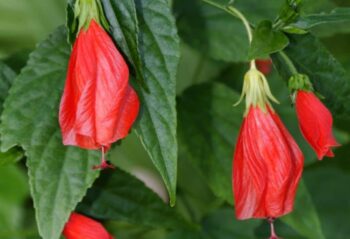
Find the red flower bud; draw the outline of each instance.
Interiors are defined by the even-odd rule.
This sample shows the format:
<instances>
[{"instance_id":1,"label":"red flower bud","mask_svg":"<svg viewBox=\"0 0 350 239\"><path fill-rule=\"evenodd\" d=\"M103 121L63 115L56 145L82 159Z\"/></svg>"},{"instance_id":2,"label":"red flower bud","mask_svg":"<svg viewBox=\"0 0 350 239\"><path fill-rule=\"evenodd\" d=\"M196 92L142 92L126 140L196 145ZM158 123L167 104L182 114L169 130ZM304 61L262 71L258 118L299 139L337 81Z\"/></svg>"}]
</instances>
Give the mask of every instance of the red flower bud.
<instances>
[{"instance_id":1,"label":"red flower bud","mask_svg":"<svg viewBox=\"0 0 350 239\"><path fill-rule=\"evenodd\" d=\"M292 211L293 207L296 190L302 173L304 157L301 151L296 143L277 115L267 104L265 112L259 107L252 106L249 108L242 125L235 150L233 165L233 186L235 202L236 217L241 220L251 218L274 218L282 216Z\"/></svg>"},{"instance_id":2,"label":"red flower bud","mask_svg":"<svg viewBox=\"0 0 350 239\"><path fill-rule=\"evenodd\" d=\"M271 59L266 59L264 60L256 60L256 65L259 71L263 73L264 75L268 75L271 72L272 68L272 63Z\"/></svg>"},{"instance_id":3,"label":"red flower bud","mask_svg":"<svg viewBox=\"0 0 350 239\"><path fill-rule=\"evenodd\" d=\"M323 156L333 157L332 147L340 146L335 139L332 132L332 125L333 121L331 113L329 111L317 97L311 92L300 90L298 90L296 94L296 110L300 129L304 137L311 146L315 151L319 160L322 160Z\"/></svg>"},{"instance_id":4,"label":"red flower bud","mask_svg":"<svg viewBox=\"0 0 350 239\"><path fill-rule=\"evenodd\" d=\"M126 63L110 37L100 25L91 19L89 26L81 29L74 44L68 68L66 83L60 107L59 120L63 137L63 143L66 145L73 145L88 149L99 149L103 148L108 149L112 143L127 136L128 133L137 116L139 109L139 100L137 94L129 84L129 71Z\"/></svg>"},{"instance_id":5,"label":"red flower bud","mask_svg":"<svg viewBox=\"0 0 350 239\"><path fill-rule=\"evenodd\" d=\"M101 223L98 222L92 219L77 213L73 213L70 217L68 222L67 222L63 231L63 235L64 235L66 239L113 239L113 238L106 230Z\"/></svg>"}]
</instances>

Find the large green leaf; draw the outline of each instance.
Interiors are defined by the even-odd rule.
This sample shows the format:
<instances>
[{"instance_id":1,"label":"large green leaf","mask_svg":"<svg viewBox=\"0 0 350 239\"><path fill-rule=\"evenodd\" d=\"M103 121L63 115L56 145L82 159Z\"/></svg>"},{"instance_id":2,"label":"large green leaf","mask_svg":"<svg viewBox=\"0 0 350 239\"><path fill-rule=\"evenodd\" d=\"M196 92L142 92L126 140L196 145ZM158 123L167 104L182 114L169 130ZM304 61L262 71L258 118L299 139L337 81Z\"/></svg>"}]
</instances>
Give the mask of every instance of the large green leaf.
<instances>
[{"instance_id":1,"label":"large green leaf","mask_svg":"<svg viewBox=\"0 0 350 239\"><path fill-rule=\"evenodd\" d=\"M187 153L195 165L201 169L210 187L217 196L231 203L233 198L232 193L231 174L234 143L239 131L240 125L243 118L243 106L233 107L233 103L237 101L239 96L236 92L221 84L217 83L213 84L209 83L188 88L178 100L179 130L180 145Z\"/></svg>"},{"instance_id":2,"label":"large green leaf","mask_svg":"<svg viewBox=\"0 0 350 239\"><path fill-rule=\"evenodd\" d=\"M20 149L16 148L12 148L6 152L0 152L0 167L3 166L14 163L18 161L23 157L23 153Z\"/></svg>"},{"instance_id":3,"label":"large green leaf","mask_svg":"<svg viewBox=\"0 0 350 239\"><path fill-rule=\"evenodd\" d=\"M302 17L295 23L295 27L296 26L303 29L309 29L322 24L337 23L347 22L350 21L350 8L337 8L328 13L310 14Z\"/></svg>"},{"instance_id":4,"label":"large green leaf","mask_svg":"<svg viewBox=\"0 0 350 239\"><path fill-rule=\"evenodd\" d=\"M171 13L170 4L168 0L151 0L149 1L136 1L137 11L140 27L140 47L139 51L143 59L143 66L142 70L148 90L142 88L139 95L143 103L140 120L136 127L136 131L144 146L150 156L152 161L160 173L169 192L171 205L175 205L176 193L177 163L177 151L176 128L177 127L175 102L176 92L176 75L179 59L179 41L173 17Z\"/></svg>"},{"instance_id":5,"label":"large green leaf","mask_svg":"<svg viewBox=\"0 0 350 239\"><path fill-rule=\"evenodd\" d=\"M312 199L320 217L322 227L326 238L339 239L347 238L350 232L349 224L350 206L349 200L350 194L350 189L346 184L350 182L349 151L350 144L348 144L336 151L336 156L334 159L326 160L321 163L316 164L312 167L307 168L304 173L305 184L310 192Z\"/></svg>"},{"instance_id":6,"label":"large green leaf","mask_svg":"<svg viewBox=\"0 0 350 239\"><path fill-rule=\"evenodd\" d=\"M166 239L229 239L235 238L244 239L251 239L258 238L254 235L255 233L255 229L259 226L260 222L259 220L255 220L239 221L234 218L234 212L232 208L222 208L207 215L202 221L201 230L195 231L196 230L189 231L179 230L172 233Z\"/></svg>"},{"instance_id":7,"label":"large green leaf","mask_svg":"<svg viewBox=\"0 0 350 239\"><path fill-rule=\"evenodd\" d=\"M281 50L285 48L289 43L288 37L282 32L277 30L273 30L272 22L268 21L261 21L258 25L254 31L253 38L249 51L249 59L266 58L271 54Z\"/></svg>"},{"instance_id":8,"label":"large green leaf","mask_svg":"<svg viewBox=\"0 0 350 239\"><path fill-rule=\"evenodd\" d=\"M141 54L139 54L139 24L138 22L136 8L134 0L126 0L122 1L114 0L102 0L103 5L105 14L109 22L112 35L114 39L127 57L130 62L131 63L139 81L144 84L143 76L142 71L142 63Z\"/></svg>"},{"instance_id":9,"label":"large green leaf","mask_svg":"<svg viewBox=\"0 0 350 239\"><path fill-rule=\"evenodd\" d=\"M301 73L307 74L310 78L316 91L323 95L325 98L324 102L336 116L341 116L348 117L350 113L350 108L348 102L350 102L350 90L349 81L347 77L346 72L339 62L334 58L318 39L311 35L306 35L298 36L294 35L289 37L291 43L285 50L285 52L292 61L299 71ZM285 80L288 80L291 75L291 73L283 58L278 53L274 57L274 62L278 71Z\"/></svg>"},{"instance_id":10,"label":"large green leaf","mask_svg":"<svg viewBox=\"0 0 350 239\"><path fill-rule=\"evenodd\" d=\"M156 0L148 1L128 0L124 1L110 0L102 0L106 16L111 28L112 36L133 66L137 80L142 84L138 92L143 104L139 121L136 127L136 131L142 143L149 154L152 161L160 173L169 192L171 204L175 203L176 194L177 154L176 127L175 95L176 89L176 75L179 58L179 42L176 29L168 0Z\"/></svg>"},{"instance_id":11,"label":"large green leaf","mask_svg":"<svg viewBox=\"0 0 350 239\"><path fill-rule=\"evenodd\" d=\"M303 181L301 181L298 188L297 195L295 201L295 206L293 211L289 214L281 219L284 222L290 226L301 235L307 238L313 238L324 239L325 237L322 230L320 221L319 216L314 205L310 194Z\"/></svg>"},{"instance_id":12,"label":"large green leaf","mask_svg":"<svg viewBox=\"0 0 350 239\"><path fill-rule=\"evenodd\" d=\"M243 61L247 60L247 57L249 45L247 34L241 21L230 15L226 12L209 5L203 1L197 0L188 1L186 0L176 0L174 3L174 7L177 18L177 23L179 30L179 34L186 43L200 51L204 52L215 59L232 62Z\"/></svg>"},{"instance_id":13,"label":"large green leaf","mask_svg":"<svg viewBox=\"0 0 350 239\"><path fill-rule=\"evenodd\" d=\"M152 191L148 188L140 181L131 175L120 170L118 170L108 174L106 173L102 175L88 192L82 203L79 205L78 210L93 217L106 220L113 220L130 223L140 226L146 226L156 228L165 228L174 229L188 226L187 222L177 214L175 210L169 207Z\"/></svg>"},{"instance_id":14,"label":"large green leaf","mask_svg":"<svg viewBox=\"0 0 350 239\"><path fill-rule=\"evenodd\" d=\"M3 108L3 104L8 94L8 91L16 75L14 71L6 65L4 63L0 62L0 112L2 112ZM21 158L22 158L23 154L19 149L15 148L5 152L0 152L0 166L2 166L13 163L17 161Z\"/></svg>"},{"instance_id":15,"label":"large green leaf","mask_svg":"<svg viewBox=\"0 0 350 239\"><path fill-rule=\"evenodd\" d=\"M37 47L31 55L27 65L15 81L5 102L2 118L1 130L2 150L7 150L16 145L23 147L28 158L27 164L29 172L29 182L34 204L39 231L43 239L58 239L62 229L71 212L83 197L88 187L90 187L97 175L91 168L98 163L98 158L95 152L91 152L72 147L66 147L62 145L61 135L58 123L58 109L66 74L67 63L69 56L70 48L66 40L66 35L63 26Z\"/></svg>"},{"instance_id":16,"label":"large green leaf","mask_svg":"<svg viewBox=\"0 0 350 239\"><path fill-rule=\"evenodd\" d=\"M11 68L4 64L5 63L0 62L0 112L2 112L3 108L3 103L5 100L8 94L8 91L12 84L16 76L16 74Z\"/></svg>"}]
</instances>

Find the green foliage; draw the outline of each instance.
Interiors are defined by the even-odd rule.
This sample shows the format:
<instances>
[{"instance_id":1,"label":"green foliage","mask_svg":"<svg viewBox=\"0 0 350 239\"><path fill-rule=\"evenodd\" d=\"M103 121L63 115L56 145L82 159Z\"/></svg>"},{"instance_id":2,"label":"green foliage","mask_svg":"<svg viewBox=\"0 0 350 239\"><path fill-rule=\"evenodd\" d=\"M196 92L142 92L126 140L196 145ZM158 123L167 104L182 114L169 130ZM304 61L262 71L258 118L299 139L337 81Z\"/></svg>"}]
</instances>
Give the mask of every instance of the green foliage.
<instances>
[{"instance_id":1,"label":"green foliage","mask_svg":"<svg viewBox=\"0 0 350 239\"><path fill-rule=\"evenodd\" d=\"M309 34L308 35L290 36L290 40L291 44L285 49L285 52L290 59L296 66L300 73L306 74L310 79L313 84L315 90L325 97L325 103L334 114L338 117L348 117L350 110L348 102L350 101L350 90L348 77L345 70L341 65L330 53L317 38ZM277 53L274 58L274 62L277 66L276 68L285 80L289 79L292 73L289 66L285 62Z\"/></svg>"},{"instance_id":2,"label":"green foliage","mask_svg":"<svg viewBox=\"0 0 350 239\"><path fill-rule=\"evenodd\" d=\"M348 220L350 211L350 207L348 199L350 192L349 187L345 186L350 179L350 168L348 162L349 148L349 144L343 146L343 148L338 150L337 153L336 158L318 164L306 169L304 175L306 185L310 192L314 206L317 210L320 217L322 228L326 238L330 238L339 239L346 238L349 233Z\"/></svg>"},{"instance_id":3,"label":"green foliage","mask_svg":"<svg viewBox=\"0 0 350 239\"><path fill-rule=\"evenodd\" d=\"M233 103L239 99L239 94L221 84L206 84L193 87L184 92L178 100L179 124L179 136L181 145L195 165L199 168L214 194L232 204L232 193L231 176L233 151L232 149L236 138L239 132L240 124L243 117L243 106L233 107Z\"/></svg>"},{"instance_id":4,"label":"green foliage","mask_svg":"<svg viewBox=\"0 0 350 239\"><path fill-rule=\"evenodd\" d=\"M238 98L248 59L267 57L272 54L273 61L281 77L274 71L267 77L273 93L281 103L273 106L305 154L304 178L298 189L294 211L275 222L277 233L283 238L346 239L350 232L348 226L350 208L347 200L350 192L345 185L350 179L347 157L350 148L348 131L335 130L338 140L347 144L335 152L336 159L319 162L301 135L286 83L294 71L292 63L299 72L309 77L316 91L325 97L324 102L334 114L336 128L349 129L350 100L349 73L345 69L350 66L348 49L349 35L335 36L324 40L318 37L349 32L349 5L346 1L304 0L302 6L290 4L295 0L282 1L238 0L231 4L247 17L254 31L253 41L250 48L246 32L241 21L227 12L228 0L100 0L109 26L108 31L130 66L132 84L138 91L142 107L134 132L107 156L115 165L136 175L148 184L119 169L105 173L93 184L98 174L90 168L98 162L98 153L63 146L58 123L58 109L64 83L71 46L66 40L69 34L71 44L75 38L78 22L73 23L74 0L46 1L3 0L0 4L0 56L6 56L17 49L21 51L4 61L19 74L17 78L15 72L0 62L0 112L5 101L0 128L2 150L7 151L0 154L0 238L17 239L39 239L34 226L36 218L40 236L45 239L59 239L63 227L71 212L75 210L101 221L116 238L131 239L219 239L234 238L247 239L268 238L270 225L264 220L236 221L234 215L231 174L234 146L243 116L244 106L232 107ZM64 21L64 6L68 14L67 35L62 26L37 47L22 70L28 54L23 48L30 48L59 23ZM29 186L34 204L35 213L30 203L23 204L28 197L25 174L20 166L9 165L26 156L29 175ZM164 196L168 190L173 205L177 194L177 205L172 208L162 201L154 191ZM316 34L307 34L306 30ZM327 43L329 50L322 43Z\"/></svg>"},{"instance_id":5,"label":"green foliage","mask_svg":"<svg viewBox=\"0 0 350 239\"><path fill-rule=\"evenodd\" d=\"M106 17L110 24L113 37L129 60L134 67L137 79L141 84L139 91L139 95L145 106L141 114L140 121L136 128L137 133L155 165L159 171L163 178L170 194L171 204L175 203L176 174L177 166L177 144L175 136L176 132L175 91L175 81L176 73L179 57L179 44L173 21L167 1L165 0L154 1L149 3L129 1L104 0L102 2L106 13ZM169 37L164 36L165 32Z\"/></svg>"},{"instance_id":6,"label":"green foliage","mask_svg":"<svg viewBox=\"0 0 350 239\"><path fill-rule=\"evenodd\" d=\"M136 131L142 143L149 154L154 164L163 178L170 196L170 204L174 206L176 197L177 163L177 150L176 129L177 125L176 116L175 98L176 94L176 75L179 59L179 41L176 30L174 20L170 12L170 6L168 0L156 0L152 1L136 1L138 17L140 25L140 53L144 60L142 69L148 90L142 88L139 95L144 105L138 124L136 126Z\"/></svg>"},{"instance_id":7,"label":"green foliage","mask_svg":"<svg viewBox=\"0 0 350 239\"><path fill-rule=\"evenodd\" d=\"M179 215L167 205L152 191L141 182L129 174L117 169L111 173L104 173L96 182L88 192L82 203L78 206L78 210L95 218L106 220L116 220L138 225L156 228L165 228L172 229L184 227L189 227L188 223Z\"/></svg>"},{"instance_id":8,"label":"green foliage","mask_svg":"<svg viewBox=\"0 0 350 239\"><path fill-rule=\"evenodd\" d=\"M268 21L261 21L258 25L254 31L253 39L249 51L249 59L253 59L266 58L271 54L283 50L289 44L289 40L286 35L282 32L278 30L273 30L272 22Z\"/></svg>"},{"instance_id":9,"label":"green foliage","mask_svg":"<svg viewBox=\"0 0 350 239\"><path fill-rule=\"evenodd\" d=\"M322 24L337 23L346 22L350 21L350 8L337 8L332 10L332 11L328 13L312 14L306 15L304 16L295 23L296 26L303 29L310 29L314 27Z\"/></svg>"},{"instance_id":10,"label":"green foliage","mask_svg":"<svg viewBox=\"0 0 350 239\"><path fill-rule=\"evenodd\" d=\"M241 22L225 12L198 0L189 1L185 0L176 0L174 3L175 14L177 15L177 25L179 29L179 33L182 39L191 46L218 60L222 60L230 62L238 62L246 60L249 46L247 35Z\"/></svg>"},{"instance_id":11,"label":"green foliage","mask_svg":"<svg viewBox=\"0 0 350 239\"><path fill-rule=\"evenodd\" d=\"M27 65L15 81L5 102L2 117L1 132L2 150L7 150L16 145L23 147L28 158L27 164L29 172L29 179L31 192L36 210L36 216L40 234L45 239L58 239L62 229L71 212L82 198L98 174L92 170L92 166L98 163L97 154L81 149L63 146L58 121L58 107L64 83L69 52L65 31L61 27L37 48L31 55Z\"/></svg>"}]
</instances>

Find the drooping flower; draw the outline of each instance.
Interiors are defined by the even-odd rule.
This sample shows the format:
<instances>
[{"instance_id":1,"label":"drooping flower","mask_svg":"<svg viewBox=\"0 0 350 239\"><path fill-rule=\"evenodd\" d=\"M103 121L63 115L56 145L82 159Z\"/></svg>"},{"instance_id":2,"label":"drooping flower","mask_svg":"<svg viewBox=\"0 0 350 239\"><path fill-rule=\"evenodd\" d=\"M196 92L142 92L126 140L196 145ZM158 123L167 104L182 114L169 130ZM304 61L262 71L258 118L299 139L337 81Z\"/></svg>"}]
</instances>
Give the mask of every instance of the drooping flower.
<instances>
[{"instance_id":1,"label":"drooping flower","mask_svg":"<svg viewBox=\"0 0 350 239\"><path fill-rule=\"evenodd\" d=\"M302 174L304 157L298 146L278 116L274 111L268 100L278 101L271 94L267 81L262 73L253 68L245 75L243 90L241 99L246 95L246 110L243 122L240 131L235 149L233 164L233 186L236 216L240 220L252 218L274 218L282 216L292 211L297 187Z\"/></svg>"},{"instance_id":2,"label":"drooping flower","mask_svg":"<svg viewBox=\"0 0 350 239\"><path fill-rule=\"evenodd\" d=\"M324 156L334 157L332 150L332 148L340 145L336 140L333 135L332 128L333 120L332 116L330 112L317 97L314 93L310 91L299 90L296 92L295 103L296 109L299 126L304 137L314 150L316 153L319 160L322 160Z\"/></svg>"},{"instance_id":3,"label":"drooping flower","mask_svg":"<svg viewBox=\"0 0 350 239\"><path fill-rule=\"evenodd\" d=\"M295 104L299 127L305 139L309 143L316 153L319 160L322 160L324 156L333 157L332 148L340 145L333 136L332 128L333 120L332 115L330 112L318 98L314 93L314 89L308 76L303 74L294 74L289 80L289 88L292 93L292 99Z\"/></svg>"},{"instance_id":4,"label":"drooping flower","mask_svg":"<svg viewBox=\"0 0 350 239\"><path fill-rule=\"evenodd\" d=\"M272 63L271 59L258 59L260 60L256 60L256 65L257 69L265 75L267 75L271 72L272 68Z\"/></svg>"},{"instance_id":5,"label":"drooping flower","mask_svg":"<svg viewBox=\"0 0 350 239\"><path fill-rule=\"evenodd\" d=\"M81 9L85 9L88 13L82 14L85 24L80 25L80 30L75 41L69 63L65 87L60 106L59 119L64 144L76 146L87 149L101 149L103 154L109 149L111 144L127 136L139 112L139 100L136 93L129 83L129 71L128 66L109 35L101 26L96 16L96 2L95 1L78 1ZM103 157L101 167L103 168L107 166ZM87 6L92 3L91 10ZM92 15L91 19L85 17ZM94 13L89 15L90 11Z\"/></svg>"},{"instance_id":6,"label":"drooping flower","mask_svg":"<svg viewBox=\"0 0 350 239\"><path fill-rule=\"evenodd\" d=\"M69 219L64 228L63 233L66 239L113 239L113 235L112 237L103 226L102 224L90 218L80 214L76 213L72 213Z\"/></svg>"}]
</instances>

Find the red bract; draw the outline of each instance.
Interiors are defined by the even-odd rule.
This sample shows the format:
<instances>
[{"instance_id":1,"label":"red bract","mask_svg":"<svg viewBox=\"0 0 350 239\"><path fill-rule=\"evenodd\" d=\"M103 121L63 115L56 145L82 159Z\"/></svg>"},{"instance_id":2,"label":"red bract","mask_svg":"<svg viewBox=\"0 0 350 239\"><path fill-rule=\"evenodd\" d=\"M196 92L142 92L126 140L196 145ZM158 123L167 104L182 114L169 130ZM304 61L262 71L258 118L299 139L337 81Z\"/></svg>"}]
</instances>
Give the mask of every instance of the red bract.
<instances>
[{"instance_id":1,"label":"red bract","mask_svg":"<svg viewBox=\"0 0 350 239\"><path fill-rule=\"evenodd\" d=\"M266 111L258 107L251 106L248 111L244 119L240 132L235 150L233 166L233 185L235 201L236 216L238 219L259 218L274 218L282 216L292 211L293 207L296 190L302 173L304 157L296 143L277 115L271 110L270 106L266 105Z\"/></svg>"},{"instance_id":2,"label":"red bract","mask_svg":"<svg viewBox=\"0 0 350 239\"><path fill-rule=\"evenodd\" d=\"M108 149L112 143L127 136L131 127L137 116L139 109L139 100L137 95L128 82L129 78L129 71L126 63L110 37L99 24L92 19L87 30L82 28L78 35L73 48L69 64L65 88L61 102L59 120L62 132L64 144L77 146L88 149L98 149L103 148Z\"/></svg>"},{"instance_id":3,"label":"red bract","mask_svg":"<svg viewBox=\"0 0 350 239\"><path fill-rule=\"evenodd\" d=\"M319 160L321 160L324 156L333 157L332 147L340 146L335 139L332 132L332 125L333 121L331 113L329 111L317 97L311 92L300 90L298 90L296 94L296 110L300 129L302 133L305 138L315 151Z\"/></svg>"},{"instance_id":4,"label":"red bract","mask_svg":"<svg viewBox=\"0 0 350 239\"><path fill-rule=\"evenodd\" d=\"M271 59L266 59L264 60L256 60L256 65L259 71L263 73L264 75L268 75L271 72L272 68L272 63Z\"/></svg>"},{"instance_id":5,"label":"red bract","mask_svg":"<svg viewBox=\"0 0 350 239\"><path fill-rule=\"evenodd\" d=\"M69 221L66 224L63 233L66 239L113 239L113 238L106 230L101 223L98 222L87 217L77 213L73 213L70 217Z\"/></svg>"}]
</instances>

